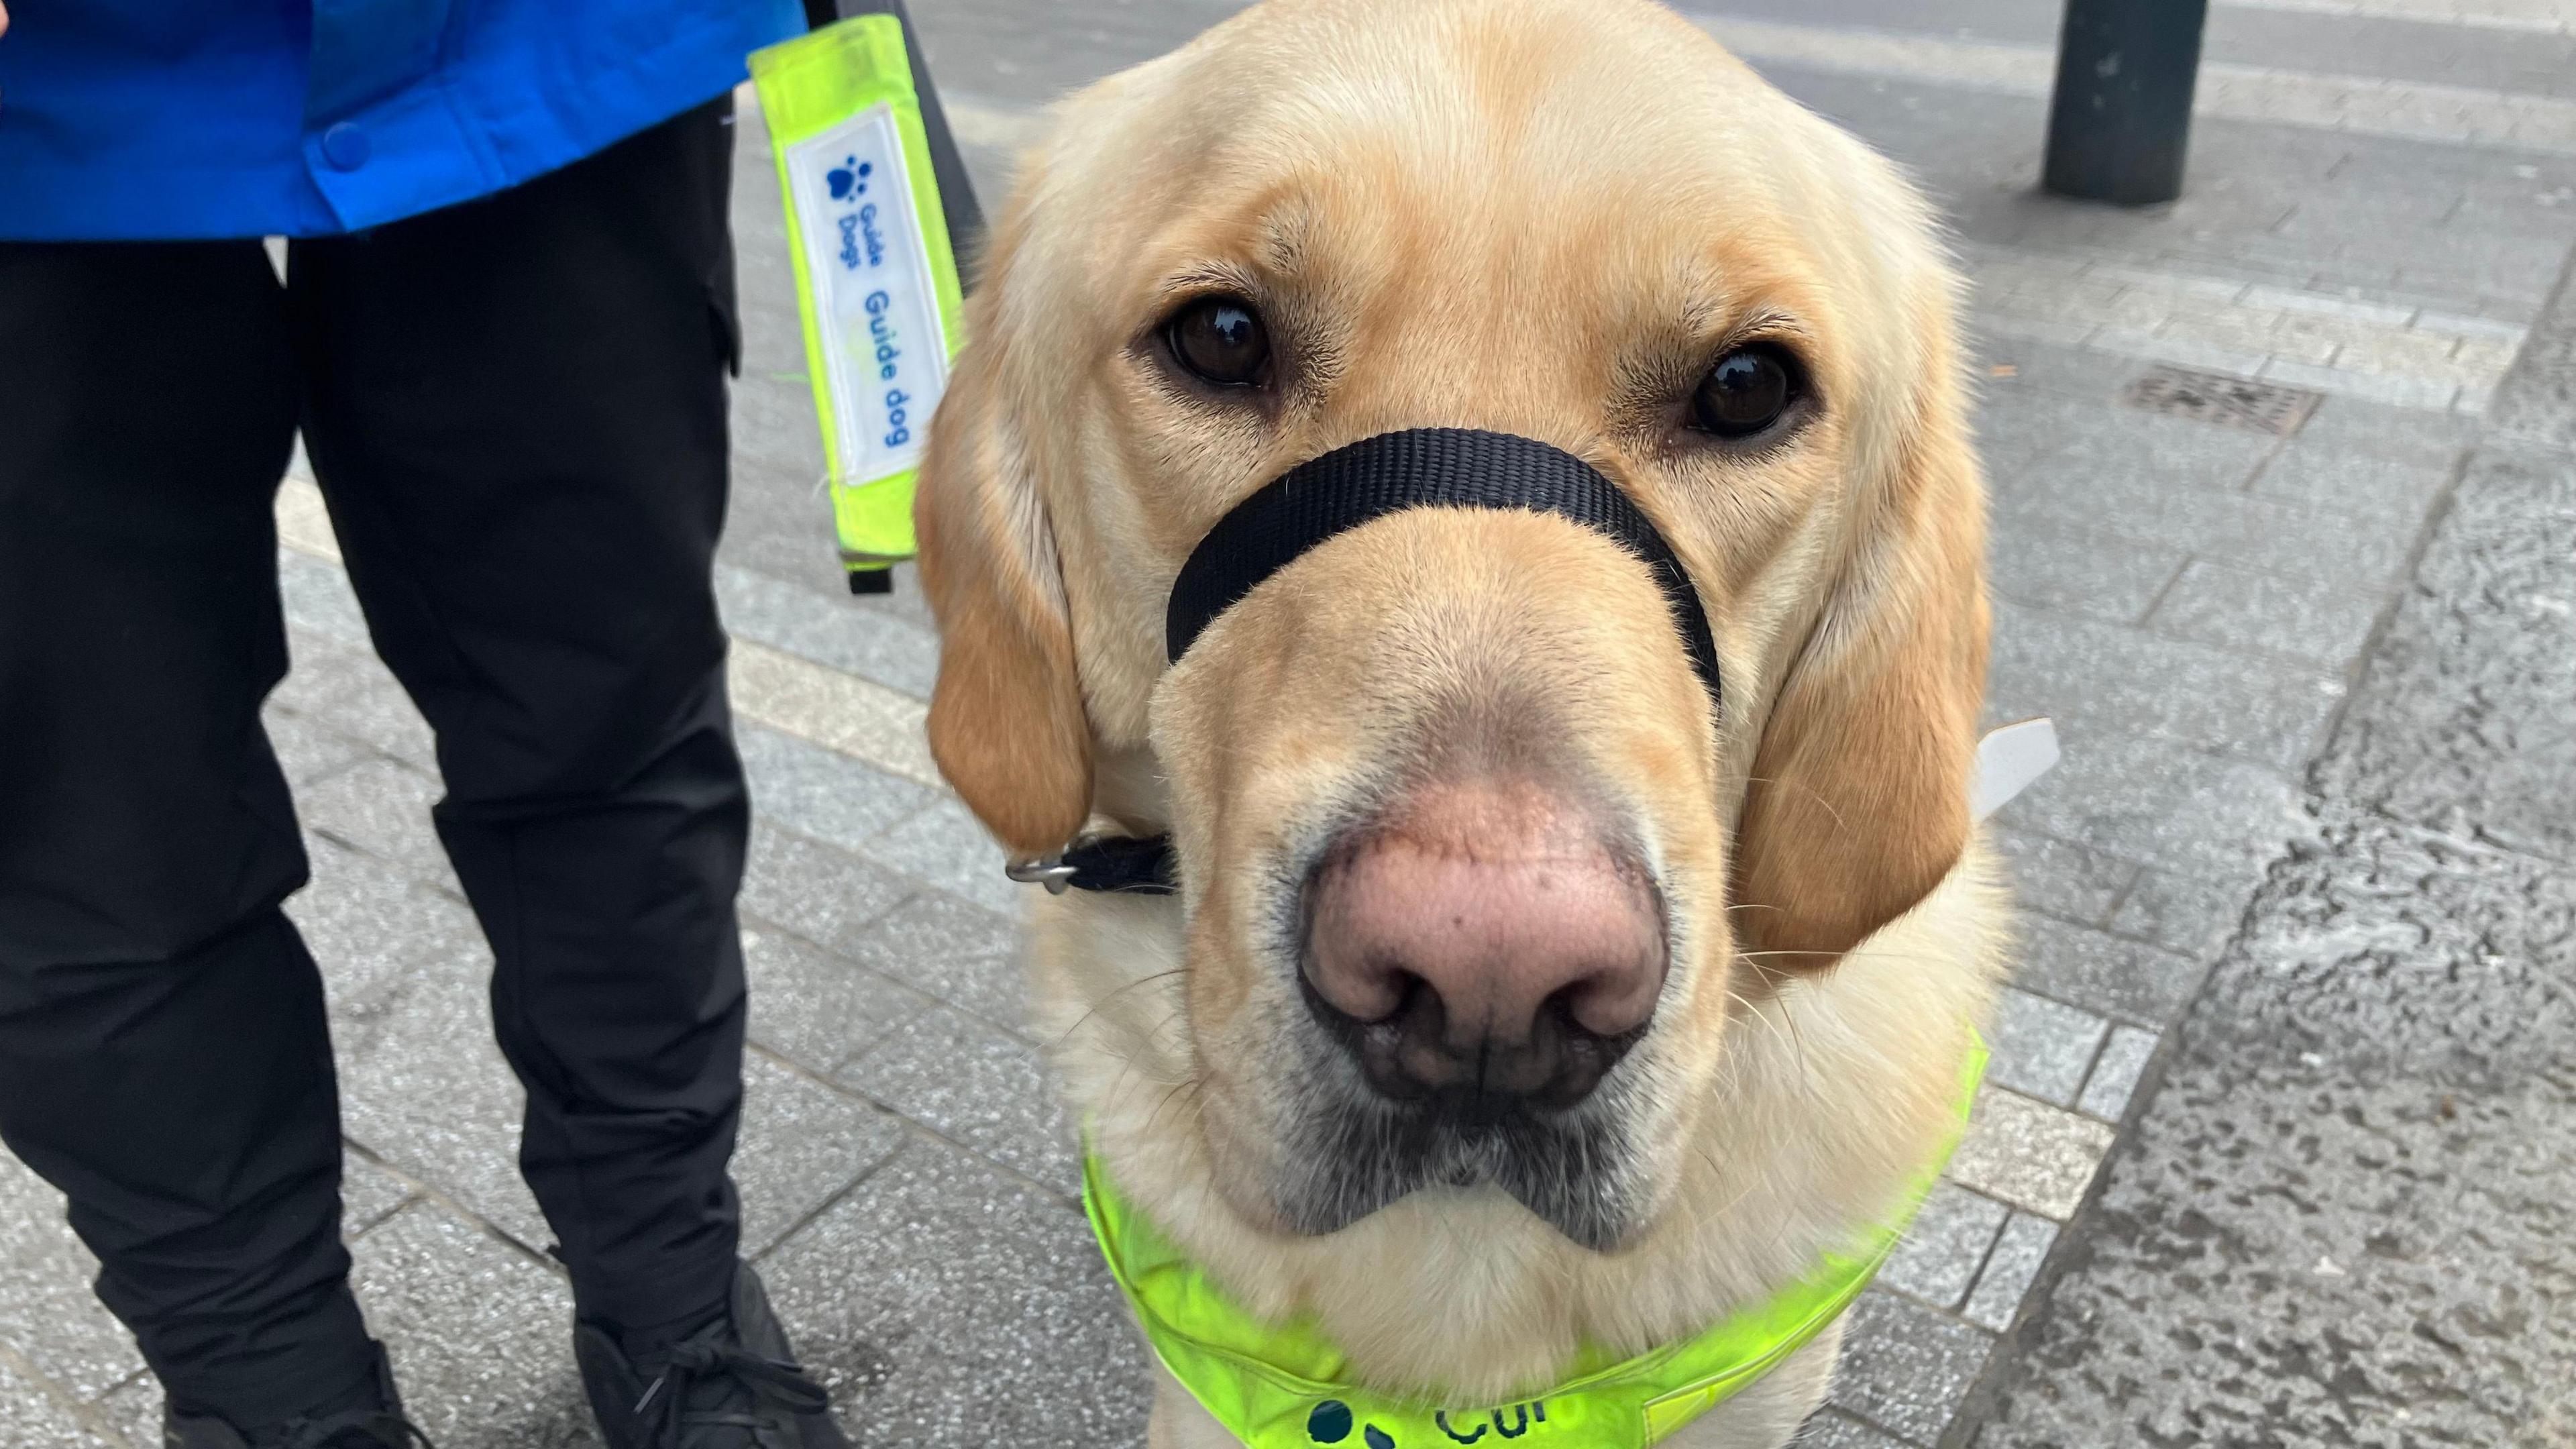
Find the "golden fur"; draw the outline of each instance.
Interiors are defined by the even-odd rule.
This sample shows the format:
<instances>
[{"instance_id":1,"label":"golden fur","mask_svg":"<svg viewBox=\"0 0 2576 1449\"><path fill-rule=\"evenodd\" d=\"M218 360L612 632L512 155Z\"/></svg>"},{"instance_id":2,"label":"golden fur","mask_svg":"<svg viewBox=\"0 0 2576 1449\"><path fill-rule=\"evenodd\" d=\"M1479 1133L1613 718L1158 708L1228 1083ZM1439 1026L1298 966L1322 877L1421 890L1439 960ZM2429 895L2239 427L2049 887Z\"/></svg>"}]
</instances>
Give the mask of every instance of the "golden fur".
<instances>
[{"instance_id":1,"label":"golden fur","mask_svg":"<svg viewBox=\"0 0 2576 1449\"><path fill-rule=\"evenodd\" d=\"M1949 1129L1958 1066L2001 966L2003 903L1965 813L1986 646L1981 492L1952 332L1956 284L1923 201L1887 162L1775 92L1689 24L1653 5L1586 0L1274 0L1066 101L997 229L922 480L922 575L944 635L930 737L949 780L1015 856L1048 855L1085 828L1176 835L1184 895L1046 899L1033 926L1037 1002L1078 1110L1126 1192L1251 1309L1316 1314L1370 1382L1461 1399L1500 1398L1553 1378L1582 1339L1639 1352L1766 1296L1887 1207ZM1423 1190L1329 1235L1294 1236L1267 1197L1289 1099L1279 1041L1298 1008L1270 935L1280 865L1391 779L1502 761L1591 780L1635 826L1670 908L1672 968L1638 1071L1648 1226L1614 1253L1587 1250L1492 1189ZM1527 434L1584 456L1632 492L1689 565L1717 634L1726 696L1715 722L1649 577L1612 543L1560 520L1516 514L1416 510L1338 537L1267 582L1166 667L1162 605L1183 558L1230 506L1295 462L1388 429L1442 424ZM1717 353L1748 335L1784 342L1806 360L1818 406L1785 443L1746 453L1676 441L1676 406ZM1190 395L1154 357L1156 326L1182 298L1215 289L1258 300L1292 374L1266 406ZM1825 1390L1830 1337L1676 1442L1779 1445ZM1230 1442L1167 1382L1152 1433L1166 1449Z\"/></svg>"}]
</instances>

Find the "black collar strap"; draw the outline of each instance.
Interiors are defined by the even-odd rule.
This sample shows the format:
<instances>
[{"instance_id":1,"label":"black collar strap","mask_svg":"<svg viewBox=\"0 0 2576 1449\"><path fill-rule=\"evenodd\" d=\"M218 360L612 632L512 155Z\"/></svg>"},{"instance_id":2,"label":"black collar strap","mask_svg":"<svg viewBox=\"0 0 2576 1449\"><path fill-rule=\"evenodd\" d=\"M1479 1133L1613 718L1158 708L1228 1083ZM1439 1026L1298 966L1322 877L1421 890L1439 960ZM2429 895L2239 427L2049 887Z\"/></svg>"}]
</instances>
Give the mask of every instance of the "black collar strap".
<instances>
[{"instance_id":1,"label":"black collar strap","mask_svg":"<svg viewBox=\"0 0 2576 1449\"><path fill-rule=\"evenodd\" d=\"M1219 615L1316 545L1389 514L1417 507L1463 507L1527 511L1557 515L1606 535L1645 563L1666 598L1675 627L1715 710L1721 701L1719 664L1711 626L1694 586L1673 549L1635 502L1601 472L1570 453L1527 437L1474 430L1431 428L1386 433L1344 446L1293 468L1246 499L1217 523L1193 550L1175 582L1167 607L1167 652L1175 662ZM1056 863L1015 865L1011 875L1060 893L1064 888L1166 894L1175 888L1169 838L1104 837L1073 846Z\"/></svg>"},{"instance_id":2,"label":"black collar strap","mask_svg":"<svg viewBox=\"0 0 2576 1449\"><path fill-rule=\"evenodd\" d=\"M1165 895L1175 893L1176 881L1171 840L1168 834L1149 837L1107 836L1094 838L1068 847L1056 861L1018 861L1005 868L1012 880L1044 885L1050 894L1061 894L1068 888L1090 891Z\"/></svg>"}]
</instances>

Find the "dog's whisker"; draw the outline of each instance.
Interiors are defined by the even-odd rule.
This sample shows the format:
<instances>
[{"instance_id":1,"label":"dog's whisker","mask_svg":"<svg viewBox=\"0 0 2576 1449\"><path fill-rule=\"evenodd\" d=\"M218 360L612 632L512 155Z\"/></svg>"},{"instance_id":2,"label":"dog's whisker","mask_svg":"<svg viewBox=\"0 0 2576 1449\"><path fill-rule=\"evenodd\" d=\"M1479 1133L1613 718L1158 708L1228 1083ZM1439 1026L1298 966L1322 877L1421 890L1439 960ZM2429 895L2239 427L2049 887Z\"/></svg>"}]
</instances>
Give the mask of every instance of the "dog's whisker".
<instances>
[{"instance_id":1,"label":"dog's whisker","mask_svg":"<svg viewBox=\"0 0 2576 1449\"><path fill-rule=\"evenodd\" d=\"M1088 1009L1057 1038L1056 1045L1062 1046L1113 1002L1130 991L1156 982L1188 975L1186 966L1154 973L1124 983L1092 1003Z\"/></svg>"},{"instance_id":2,"label":"dog's whisker","mask_svg":"<svg viewBox=\"0 0 2576 1449\"><path fill-rule=\"evenodd\" d=\"M1186 1092L1193 1092L1203 1084L1200 1079L1193 1079L1173 1085L1149 1115L1146 1124L1146 1134L1151 1135L1162 1112L1170 1107L1174 1100Z\"/></svg>"},{"instance_id":3,"label":"dog's whisker","mask_svg":"<svg viewBox=\"0 0 2576 1449\"><path fill-rule=\"evenodd\" d=\"M1847 837L1852 832L1835 804L1819 790L1805 781L1770 777L1747 775L1748 784L1760 784L1797 790L1810 797L1832 817L1836 830Z\"/></svg>"}]
</instances>

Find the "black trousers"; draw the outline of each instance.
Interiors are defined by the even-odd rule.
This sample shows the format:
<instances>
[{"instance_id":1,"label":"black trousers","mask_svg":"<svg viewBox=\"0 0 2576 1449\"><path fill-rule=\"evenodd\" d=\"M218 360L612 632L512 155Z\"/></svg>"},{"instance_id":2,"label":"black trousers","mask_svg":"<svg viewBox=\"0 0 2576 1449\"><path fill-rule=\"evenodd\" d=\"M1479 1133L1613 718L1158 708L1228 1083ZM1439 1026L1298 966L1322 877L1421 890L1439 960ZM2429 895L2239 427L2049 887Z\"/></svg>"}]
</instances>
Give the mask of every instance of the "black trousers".
<instances>
[{"instance_id":1,"label":"black trousers","mask_svg":"<svg viewBox=\"0 0 2576 1449\"><path fill-rule=\"evenodd\" d=\"M358 1372L368 1351L340 1238L336 1091L318 971L279 904L307 878L294 812L258 712L288 665L276 570L272 499L300 426L377 647L434 726L446 789L434 822L495 952L492 1000L501 1046L529 1092L521 1165L556 1234L583 1314L636 1327L719 1304L737 1252L737 1202L726 1172L739 1116L744 990L734 909L747 831L746 787L732 742L710 573L728 482L725 370L737 352L727 210L733 118L720 100L516 190L358 235L293 243L283 286L257 242L0 246L0 1140L69 1197L71 1223L104 1263L98 1286L178 1403L251 1424L290 1415Z\"/></svg>"}]
</instances>

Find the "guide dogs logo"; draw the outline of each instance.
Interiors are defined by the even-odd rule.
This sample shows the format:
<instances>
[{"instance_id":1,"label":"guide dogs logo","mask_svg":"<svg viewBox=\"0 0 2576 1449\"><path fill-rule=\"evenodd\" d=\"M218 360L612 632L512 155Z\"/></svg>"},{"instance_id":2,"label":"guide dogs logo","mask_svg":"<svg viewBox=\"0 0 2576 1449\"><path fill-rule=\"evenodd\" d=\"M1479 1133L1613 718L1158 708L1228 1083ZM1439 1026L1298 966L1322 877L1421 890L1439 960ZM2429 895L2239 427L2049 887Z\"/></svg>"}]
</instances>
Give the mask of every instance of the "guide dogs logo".
<instances>
[{"instance_id":1,"label":"guide dogs logo","mask_svg":"<svg viewBox=\"0 0 2576 1449\"><path fill-rule=\"evenodd\" d=\"M1480 1418L1470 1415L1454 1421L1446 1411L1435 1412L1434 1423L1451 1441L1464 1445L1477 1443L1491 1435L1503 1440L1518 1439L1547 1422L1545 1401L1539 1400L1491 1411ZM1307 1425L1310 1439L1317 1444L1338 1445L1349 1439L1356 1423L1352 1408L1338 1400L1324 1400L1311 1411ZM1360 1424L1363 1449L1404 1449L1392 1435L1372 1424Z\"/></svg>"},{"instance_id":2,"label":"guide dogs logo","mask_svg":"<svg viewBox=\"0 0 2576 1449\"><path fill-rule=\"evenodd\" d=\"M838 258L846 270L856 271L863 265L873 269L884 265L887 252L886 236L879 224L878 204L866 200L874 165L851 156L824 173L829 198L835 205L856 208L835 218L839 239Z\"/></svg>"}]
</instances>

